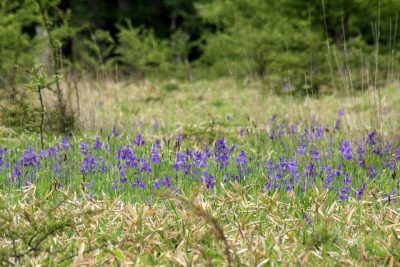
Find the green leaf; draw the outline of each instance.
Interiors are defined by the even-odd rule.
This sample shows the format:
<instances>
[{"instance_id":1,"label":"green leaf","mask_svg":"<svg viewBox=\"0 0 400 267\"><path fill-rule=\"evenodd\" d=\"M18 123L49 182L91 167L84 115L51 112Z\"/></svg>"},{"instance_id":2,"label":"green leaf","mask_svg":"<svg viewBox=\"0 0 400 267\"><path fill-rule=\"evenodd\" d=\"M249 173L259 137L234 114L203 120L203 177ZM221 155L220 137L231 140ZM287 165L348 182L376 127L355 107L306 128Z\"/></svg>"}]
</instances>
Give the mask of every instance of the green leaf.
<instances>
[{"instance_id":1,"label":"green leaf","mask_svg":"<svg viewBox=\"0 0 400 267\"><path fill-rule=\"evenodd\" d=\"M117 258L117 259L121 261L125 261L125 257L126 258L124 254L119 248L116 248L109 251Z\"/></svg>"}]
</instances>

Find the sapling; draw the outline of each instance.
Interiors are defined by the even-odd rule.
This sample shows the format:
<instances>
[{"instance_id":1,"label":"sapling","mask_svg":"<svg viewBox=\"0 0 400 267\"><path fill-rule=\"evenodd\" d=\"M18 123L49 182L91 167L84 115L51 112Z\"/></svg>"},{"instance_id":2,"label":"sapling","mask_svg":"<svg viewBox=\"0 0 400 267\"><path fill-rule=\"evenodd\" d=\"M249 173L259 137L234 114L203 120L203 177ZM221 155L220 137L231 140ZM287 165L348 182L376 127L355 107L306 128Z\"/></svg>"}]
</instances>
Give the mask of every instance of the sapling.
<instances>
[{"instance_id":1,"label":"sapling","mask_svg":"<svg viewBox=\"0 0 400 267\"><path fill-rule=\"evenodd\" d=\"M59 79L58 75L55 75L49 78L46 73L45 73L41 71L42 65L34 65L29 71L29 72L32 77L30 81L26 86L29 89L33 91L38 94L37 95L40 103L40 119L41 117L40 124L40 138L42 150L44 147L43 134L44 120L44 116L45 114L43 97L42 92L45 88L52 91L51 86Z\"/></svg>"},{"instance_id":2,"label":"sapling","mask_svg":"<svg viewBox=\"0 0 400 267\"><path fill-rule=\"evenodd\" d=\"M52 56L52 65L51 65L55 80L57 100L57 107L59 112L60 128L60 132L66 132L68 127L68 118L67 109L62 89L60 84L61 70L62 65L61 56L62 42L74 35L74 29L69 25L68 21L70 16L70 12L62 12L58 7L60 1L56 0L35 0L38 7L42 22L43 25L47 34Z\"/></svg>"}]
</instances>

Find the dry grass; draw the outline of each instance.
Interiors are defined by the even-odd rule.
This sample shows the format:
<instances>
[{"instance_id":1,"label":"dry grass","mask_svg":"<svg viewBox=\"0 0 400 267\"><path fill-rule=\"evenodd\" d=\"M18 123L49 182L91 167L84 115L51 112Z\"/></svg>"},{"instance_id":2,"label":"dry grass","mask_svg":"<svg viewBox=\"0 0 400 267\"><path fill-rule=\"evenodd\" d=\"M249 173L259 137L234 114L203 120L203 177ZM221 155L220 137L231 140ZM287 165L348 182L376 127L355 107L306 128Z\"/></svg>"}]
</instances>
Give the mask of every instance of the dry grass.
<instances>
[{"instance_id":1,"label":"dry grass","mask_svg":"<svg viewBox=\"0 0 400 267\"><path fill-rule=\"evenodd\" d=\"M17 205L6 195L1 196L0 223L0 252L1 264L10 265L18 264L36 266L41 265L66 266L108 265L141 266L229 266L263 266L279 264L288 265L356 265L382 265L395 266L400 264L400 210L398 202L377 201L372 194L363 201L353 200L347 203L326 202L327 192L315 192L309 196L308 210L298 197L288 194L285 201L277 195L260 195L257 200L249 198L245 188L236 186L234 191L227 191L220 196L204 193L196 194L192 197L174 196L163 197L152 203L142 204L122 203L120 199L84 201L60 191L55 192L47 201L32 198L34 187L27 190ZM312 219L311 226L304 219L305 212Z\"/></svg>"},{"instance_id":2,"label":"dry grass","mask_svg":"<svg viewBox=\"0 0 400 267\"><path fill-rule=\"evenodd\" d=\"M80 94L80 123L85 130L108 129L115 125L127 128L131 127L134 120L138 126L140 121L151 126L153 120L158 120L161 126L169 131L175 129L176 125L198 125L206 121L216 120L223 121L228 115L232 116L236 125L245 126L249 124L249 120L260 126L264 125L273 113L292 121L315 117L318 121L322 120L333 124L338 110L342 107L346 110L348 126L356 126L362 130L381 127L377 122L377 113L382 114L381 120L383 129L388 129L393 132L397 129L399 125L400 103L399 85L395 84L381 91L382 99L378 99L375 91L369 91L364 94L354 93L350 97L335 93L317 98L313 96L303 98L287 96L278 96L272 93L262 83L255 81L248 81L236 82L231 79L222 79L215 81L199 81L192 84L172 82L168 83L153 83L149 81L135 84L117 83L110 81L81 81L78 86ZM76 100L71 92L71 101L73 109L77 110ZM168 91L165 87L173 85L174 91Z\"/></svg>"}]
</instances>

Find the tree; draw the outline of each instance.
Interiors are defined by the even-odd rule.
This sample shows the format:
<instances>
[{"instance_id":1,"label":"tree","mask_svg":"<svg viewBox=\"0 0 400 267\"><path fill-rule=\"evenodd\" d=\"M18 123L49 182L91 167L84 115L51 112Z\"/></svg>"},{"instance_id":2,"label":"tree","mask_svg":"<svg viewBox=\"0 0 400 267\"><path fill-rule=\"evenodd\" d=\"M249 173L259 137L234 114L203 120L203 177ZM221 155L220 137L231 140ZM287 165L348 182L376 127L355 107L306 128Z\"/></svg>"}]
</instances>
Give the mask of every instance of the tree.
<instances>
[{"instance_id":1,"label":"tree","mask_svg":"<svg viewBox=\"0 0 400 267\"><path fill-rule=\"evenodd\" d=\"M309 30L307 20L287 17L284 13L280 1L244 0L223 1L219 0L195 5L204 22L216 25L217 31L209 33L205 36L205 45L202 59L205 64L210 64L219 75L227 74L237 76L256 76L265 79L275 88L280 89L285 83L302 90L304 83L304 77L312 77L311 71L316 71L317 60L310 58L310 50L318 51L322 44L322 40L318 34ZM311 79L308 84L315 86Z\"/></svg>"}]
</instances>

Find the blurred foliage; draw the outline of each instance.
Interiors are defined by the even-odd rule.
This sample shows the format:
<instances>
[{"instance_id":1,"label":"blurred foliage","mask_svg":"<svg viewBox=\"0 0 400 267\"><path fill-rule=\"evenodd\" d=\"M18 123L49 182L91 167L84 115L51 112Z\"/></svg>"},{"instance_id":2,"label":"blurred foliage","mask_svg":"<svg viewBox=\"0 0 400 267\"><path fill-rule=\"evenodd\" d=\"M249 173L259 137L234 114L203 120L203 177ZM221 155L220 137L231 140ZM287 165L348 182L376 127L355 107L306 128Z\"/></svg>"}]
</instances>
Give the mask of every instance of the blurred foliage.
<instances>
[{"instance_id":1,"label":"blurred foliage","mask_svg":"<svg viewBox=\"0 0 400 267\"><path fill-rule=\"evenodd\" d=\"M120 44L117 51L119 58L124 65L141 74L151 72L151 71L162 72L168 71L170 67L169 59L171 52L167 42L163 40L158 40L155 36L152 30L144 28L134 28L130 22L126 27L122 26L119 26L119 30L118 37Z\"/></svg>"},{"instance_id":2,"label":"blurred foliage","mask_svg":"<svg viewBox=\"0 0 400 267\"><path fill-rule=\"evenodd\" d=\"M336 1L280 0L267 1L257 0L161 0L82 1L42 0L49 10L53 36L63 55L62 66L71 65L76 70L89 74L107 74L122 70L126 77L192 80L225 76L262 79L269 88L279 93L316 93L320 91L343 90L360 90L396 79L399 61L396 51L399 45L397 41L399 0L340 0ZM18 68L29 67L36 63L48 63L50 57L45 32L40 23L40 19L35 1L20 1L0 0L0 88L11 88L13 84L25 81Z\"/></svg>"},{"instance_id":3,"label":"blurred foliage","mask_svg":"<svg viewBox=\"0 0 400 267\"><path fill-rule=\"evenodd\" d=\"M7 87L7 88L14 87L15 83L23 81L23 76L17 74L21 68L22 68L31 66L37 56L37 40L28 34L24 29L32 25L37 21L37 16L34 5L30 2L10 0L0 0L0 89Z\"/></svg>"}]
</instances>

